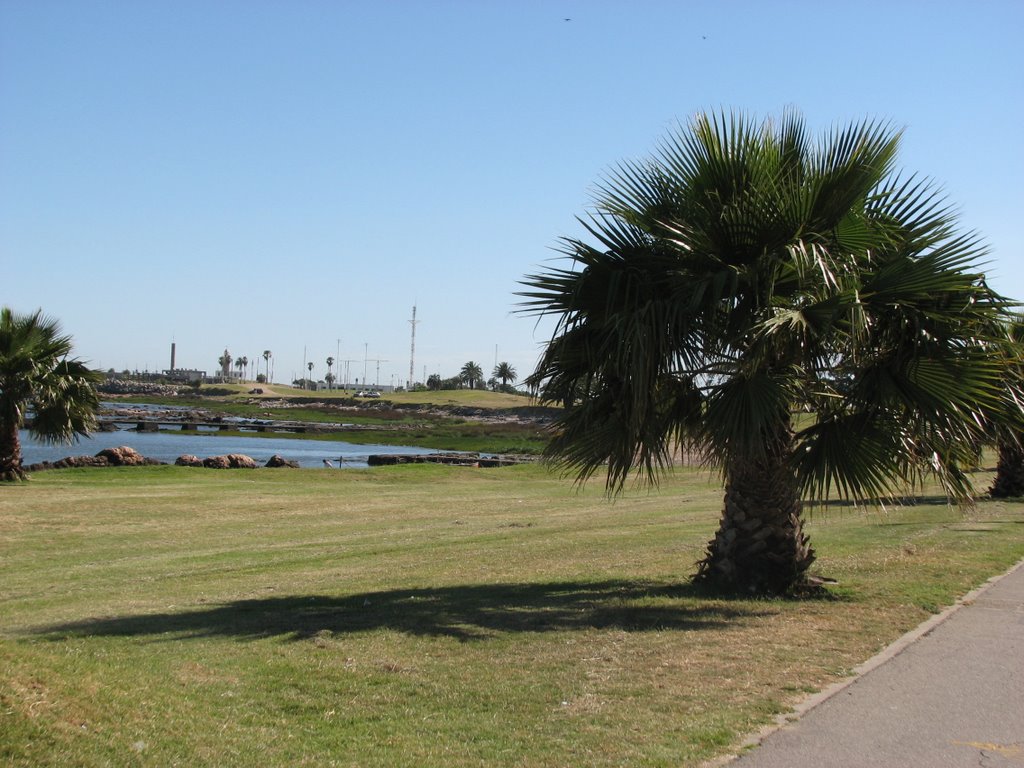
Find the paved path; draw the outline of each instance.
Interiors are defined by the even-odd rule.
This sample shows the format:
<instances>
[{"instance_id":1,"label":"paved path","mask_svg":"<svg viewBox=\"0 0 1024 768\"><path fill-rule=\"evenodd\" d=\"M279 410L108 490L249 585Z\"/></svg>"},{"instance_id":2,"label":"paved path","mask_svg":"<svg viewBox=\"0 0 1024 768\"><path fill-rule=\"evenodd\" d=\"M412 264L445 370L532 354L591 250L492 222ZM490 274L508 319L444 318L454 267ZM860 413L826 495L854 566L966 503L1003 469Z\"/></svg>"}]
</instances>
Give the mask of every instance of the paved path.
<instances>
[{"instance_id":1,"label":"paved path","mask_svg":"<svg viewBox=\"0 0 1024 768\"><path fill-rule=\"evenodd\" d=\"M995 768L1024 766L1024 561L1002 577L967 597L962 605L930 621L864 666L870 669L852 683L826 693L823 703L814 702L795 722L769 734L758 747L729 764L729 768L943 768L948 767Z\"/></svg>"}]
</instances>

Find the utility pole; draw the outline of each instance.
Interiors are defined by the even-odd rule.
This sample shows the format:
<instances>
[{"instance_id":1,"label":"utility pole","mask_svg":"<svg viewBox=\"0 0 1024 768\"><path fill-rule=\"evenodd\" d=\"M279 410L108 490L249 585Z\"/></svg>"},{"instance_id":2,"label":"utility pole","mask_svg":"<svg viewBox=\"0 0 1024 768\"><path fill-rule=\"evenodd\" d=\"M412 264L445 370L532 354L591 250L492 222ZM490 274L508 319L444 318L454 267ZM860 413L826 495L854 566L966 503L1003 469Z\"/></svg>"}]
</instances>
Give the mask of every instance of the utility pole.
<instances>
[{"instance_id":1,"label":"utility pole","mask_svg":"<svg viewBox=\"0 0 1024 768\"><path fill-rule=\"evenodd\" d=\"M413 388L414 372L415 342L415 335L417 322L416 317L416 305L414 304L412 311L412 319L409 321L411 325L411 344L410 355L409 378L407 384L407 388L410 392Z\"/></svg>"},{"instance_id":2,"label":"utility pole","mask_svg":"<svg viewBox=\"0 0 1024 768\"><path fill-rule=\"evenodd\" d=\"M349 389L350 375L350 362L360 362L355 359L347 359L343 361L345 364L344 388L346 391Z\"/></svg>"},{"instance_id":3,"label":"utility pole","mask_svg":"<svg viewBox=\"0 0 1024 768\"><path fill-rule=\"evenodd\" d=\"M377 359L372 361L376 363L376 372L375 387L379 387L380 362L390 362L389 360L383 359ZM364 385L366 383L364 380Z\"/></svg>"}]
</instances>

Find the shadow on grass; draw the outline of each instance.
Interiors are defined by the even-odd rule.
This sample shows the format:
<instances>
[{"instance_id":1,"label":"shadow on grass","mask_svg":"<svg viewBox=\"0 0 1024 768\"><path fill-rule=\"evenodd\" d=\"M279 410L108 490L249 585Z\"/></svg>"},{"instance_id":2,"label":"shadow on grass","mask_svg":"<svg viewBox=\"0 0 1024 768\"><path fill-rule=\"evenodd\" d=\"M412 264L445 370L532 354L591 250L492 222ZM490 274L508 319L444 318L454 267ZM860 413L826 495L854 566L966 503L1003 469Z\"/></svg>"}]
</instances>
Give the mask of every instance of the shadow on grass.
<instances>
[{"instance_id":1,"label":"shadow on grass","mask_svg":"<svg viewBox=\"0 0 1024 768\"><path fill-rule=\"evenodd\" d=\"M857 500L837 498L823 499L818 498L804 500L804 504L807 510L817 512L826 511L830 508L842 509L849 508L868 510L898 509L911 508L917 506L942 506L956 508L956 503L946 496L942 495L907 495L884 498L877 498ZM979 496L978 501L988 501L988 496Z\"/></svg>"},{"instance_id":2,"label":"shadow on grass","mask_svg":"<svg viewBox=\"0 0 1024 768\"><path fill-rule=\"evenodd\" d=\"M412 635L452 637L461 640L483 639L507 632L541 632L596 628L613 628L628 631L689 630L720 628L773 612L767 605L713 600L693 586L621 581L523 584L475 585L382 591L342 596L316 595L240 600L191 611L98 618L36 628L35 632L56 641L68 637L101 636L174 636L166 639L221 637L248 639L279 637L300 640L327 633L336 635L390 629Z\"/></svg>"}]
</instances>

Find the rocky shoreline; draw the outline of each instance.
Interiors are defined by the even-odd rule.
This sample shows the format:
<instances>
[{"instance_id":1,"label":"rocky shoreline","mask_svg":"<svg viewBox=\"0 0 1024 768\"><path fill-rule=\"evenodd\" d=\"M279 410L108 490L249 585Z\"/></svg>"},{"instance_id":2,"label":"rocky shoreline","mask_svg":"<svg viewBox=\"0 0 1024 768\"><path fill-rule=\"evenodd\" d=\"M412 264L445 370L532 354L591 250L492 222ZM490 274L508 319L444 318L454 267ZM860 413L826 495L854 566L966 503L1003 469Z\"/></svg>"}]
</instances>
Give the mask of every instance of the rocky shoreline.
<instances>
[{"instance_id":1,"label":"rocky shoreline","mask_svg":"<svg viewBox=\"0 0 1024 768\"><path fill-rule=\"evenodd\" d=\"M103 449L93 456L84 455L67 457L54 462L40 462L24 466L22 470L31 473L55 469L86 467L107 467L167 465L165 462L143 456L129 446ZM255 468L259 466L255 460L242 454L228 454L202 458L192 455L182 455L175 461L175 465L219 469L232 469ZM270 468L298 468L299 464L275 454L262 466Z\"/></svg>"},{"instance_id":2,"label":"rocky shoreline","mask_svg":"<svg viewBox=\"0 0 1024 768\"><path fill-rule=\"evenodd\" d=\"M530 405L513 408L495 409L469 406L396 403L385 401L362 402L354 401L333 401L311 398L255 398L239 401L265 409L331 409L343 414L394 412L408 414L418 414L438 418L456 418L495 424L510 423L543 425L551 422L558 410L547 406ZM224 414L217 412L216 408L138 407L126 403L104 408L100 415L128 420L152 419L156 420L213 421L226 418Z\"/></svg>"},{"instance_id":3,"label":"rocky shoreline","mask_svg":"<svg viewBox=\"0 0 1024 768\"><path fill-rule=\"evenodd\" d=\"M432 454L373 454L368 457L368 466L392 466L401 464L428 463L485 468L502 467L531 462L535 457L523 456L496 456L471 453L436 453ZM110 467L167 465L167 462L145 457L129 446L121 446L102 450L93 456L85 455L67 457L54 462L45 461L24 466L23 471L31 473L55 469L87 467ZM254 469L261 466L248 455L233 453L202 458L189 454L179 456L173 464L180 466L213 469ZM262 466L266 468L300 468L298 463L275 454Z\"/></svg>"}]
</instances>

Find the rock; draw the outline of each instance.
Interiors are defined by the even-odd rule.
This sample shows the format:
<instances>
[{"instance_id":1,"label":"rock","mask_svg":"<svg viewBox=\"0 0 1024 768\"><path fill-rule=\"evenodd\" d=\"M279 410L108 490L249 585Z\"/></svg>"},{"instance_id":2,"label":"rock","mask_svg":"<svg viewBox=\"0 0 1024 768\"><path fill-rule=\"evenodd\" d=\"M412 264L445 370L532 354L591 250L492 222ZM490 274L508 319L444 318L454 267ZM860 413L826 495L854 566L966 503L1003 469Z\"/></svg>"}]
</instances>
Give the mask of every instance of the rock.
<instances>
[{"instance_id":1,"label":"rock","mask_svg":"<svg viewBox=\"0 0 1024 768\"><path fill-rule=\"evenodd\" d=\"M272 468L286 467L291 468L299 468L298 462L284 459L281 455L275 453L267 462L265 466Z\"/></svg>"},{"instance_id":2,"label":"rock","mask_svg":"<svg viewBox=\"0 0 1024 768\"><path fill-rule=\"evenodd\" d=\"M68 457L59 460L53 464L54 468L96 467L112 466L113 465L107 456L99 455L93 456L82 456Z\"/></svg>"},{"instance_id":3,"label":"rock","mask_svg":"<svg viewBox=\"0 0 1024 768\"><path fill-rule=\"evenodd\" d=\"M55 469L91 467L126 466L153 465L162 465L164 462L142 456L130 447L124 446L118 448L104 449L94 456L83 455L66 457L53 462L45 461L24 467L25 471L34 472Z\"/></svg>"},{"instance_id":4,"label":"rock","mask_svg":"<svg viewBox=\"0 0 1024 768\"><path fill-rule=\"evenodd\" d=\"M135 466L145 464L146 462L145 458L131 447L127 446L119 446L121 447L104 449L97 453L96 457L105 457L111 466Z\"/></svg>"},{"instance_id":5,"label":"rock","mask_svg":"<svg viewBox=\"0 0 1024 768\"><path fill-rule=\"evenodd\" d=\"M203 467L203 460L194 455L180 455L175 461L175 465L180 466L199 467Z\"/></svg>"},{"instance_id":6,"label":"rock","mask_svg":"<svg viewBox=\"0 0 1024 768\"><path fill-rule=\"evenodd\" d=\"M256 468L257 466L256 462L250 457L240 454L228 454L227 457L231 468Z\"/></svg>"},{"instance_id":7,"label":"rock","mask_svg":"<svg viewBox=\"0 0 1024 768\"><path fill-rule=\"evenodd\" d=\"M252 458L241 454L230 454L218 456L208 457L201 462L204 467L218 469L243 468L256 468L257 464Z\"/></svg>"},{"instance_id":8,"label":"rock","mask_svg":"<svg viewBox=\"0 0 1024 768\"><path fill-rule=\"evenodd\" d=\"M108 459L102 456L83 456L66 457L53 462L47 461L36 463L23 467L24 471L29 472L38 472L53 469L57 469L81 467L103 467L110 466Z\"/></svg>"}]
</instances>

